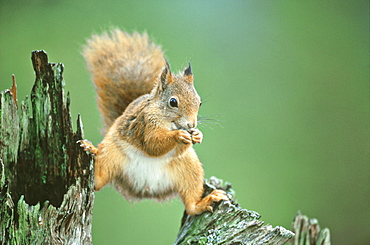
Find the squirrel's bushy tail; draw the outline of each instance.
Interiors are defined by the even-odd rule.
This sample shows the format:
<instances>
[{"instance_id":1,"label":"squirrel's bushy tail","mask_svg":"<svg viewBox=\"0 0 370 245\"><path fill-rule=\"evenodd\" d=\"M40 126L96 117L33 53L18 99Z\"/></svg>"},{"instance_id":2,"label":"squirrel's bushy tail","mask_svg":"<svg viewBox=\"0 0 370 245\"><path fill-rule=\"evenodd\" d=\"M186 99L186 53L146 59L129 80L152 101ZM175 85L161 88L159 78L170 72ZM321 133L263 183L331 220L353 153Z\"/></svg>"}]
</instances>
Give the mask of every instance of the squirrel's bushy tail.
<instances>
[{"instance_id":1,"label":"squirrel's bushy tail","mask_svg":"<svg viewBox=\"0 0 370 245\"><path fill-rule=\"evenodd\" d=\"M105 130L109 128L117 117L119 117L131 102L142 95L149 93L153 88L157 78L165 65L164 55L161 47L152 42L146 33L141 34L137 33L129 34L118 29L114 29L109 33L104 33L101 35L93 35L91 39L87 41L87 45L84 47L83 54L94 83L97 94L97 100L99 109L104 121Z\"/></svg>"}]
</instances>

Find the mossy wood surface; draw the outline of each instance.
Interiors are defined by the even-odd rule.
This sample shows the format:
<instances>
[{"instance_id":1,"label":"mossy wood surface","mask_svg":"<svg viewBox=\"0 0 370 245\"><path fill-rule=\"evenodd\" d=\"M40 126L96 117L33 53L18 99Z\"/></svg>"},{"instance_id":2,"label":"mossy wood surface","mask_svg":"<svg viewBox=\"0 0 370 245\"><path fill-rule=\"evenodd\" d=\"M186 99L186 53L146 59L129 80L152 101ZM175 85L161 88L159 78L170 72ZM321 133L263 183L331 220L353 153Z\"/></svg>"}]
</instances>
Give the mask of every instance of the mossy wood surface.
<instances>
[{"instance_id":1,"label":"mossy wood surface","mask_svg":"<svg viewBox=\"0 0 370 245\"><path fill-rule=\"evenodd\" d=\"M235 194L231 187L231 183L223 183L223 181L212 176L210 179L205 181L205 194L211 193L215 188L225 190L231 201L222 201L218 204L215 204L213 213L207 213L197 216L190 216L184 213L179 233L175 244L262 244L284 244L290 239L294 237L293 233L280 226L274 227L270 225L264 225L264 221L260 220L260 215L256 212L243 209L235 202Z\"/></svg>"},{"instance_id":2,"label":"mossy wood surface","mask_svg":"<svg viewBox=\"0 0 370 245\"><path fill-rule=\"evenodd\" d=\"M77 131L73 133L69 105L69 96L64 96L63 83L63 64L48 64L47 54L43 51L33 51L32 56L32 61L36 76L36 79L29 98L17 105L15 82L11 89L0 93L0 112L1 116L0 129L0 244L89 244L92 240L91 236L92 210L94 198L93 185L93 163L91 157L80 148L76 141L83 138L81 117L77 121Z\"/></svg>"}]
</instances>

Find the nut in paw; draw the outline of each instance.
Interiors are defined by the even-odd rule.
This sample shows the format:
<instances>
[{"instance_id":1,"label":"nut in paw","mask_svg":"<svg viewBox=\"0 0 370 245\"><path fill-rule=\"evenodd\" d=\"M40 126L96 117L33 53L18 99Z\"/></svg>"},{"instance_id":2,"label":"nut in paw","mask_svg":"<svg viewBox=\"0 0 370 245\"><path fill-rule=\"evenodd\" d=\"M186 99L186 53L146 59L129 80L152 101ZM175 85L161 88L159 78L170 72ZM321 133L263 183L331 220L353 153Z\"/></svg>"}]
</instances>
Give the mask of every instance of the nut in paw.
<instances>
[{"instance_id":1,"label":"nut in paw","mask_svg":"<svg viewBox=\"0 0 370 245\"><path fill-rule=\"evenodd\" d=\"M190 133L184 130L179 130L178 134L179 140L185 144L191 144L192 142L192 138Z\"/></svg>"},{"instance_id":2,"label":"nut in paw","mask_svg":"<svg viewBox=\"0 0 370 245\"><path fill-rule=\"evenodd\" d=\"M192 142L193 144L200 143L198 144L202 143L203 135L201 131L197 129L195 129L193 128L189 130L190 135L191 134Z\"/></svg>"}]
</instances>

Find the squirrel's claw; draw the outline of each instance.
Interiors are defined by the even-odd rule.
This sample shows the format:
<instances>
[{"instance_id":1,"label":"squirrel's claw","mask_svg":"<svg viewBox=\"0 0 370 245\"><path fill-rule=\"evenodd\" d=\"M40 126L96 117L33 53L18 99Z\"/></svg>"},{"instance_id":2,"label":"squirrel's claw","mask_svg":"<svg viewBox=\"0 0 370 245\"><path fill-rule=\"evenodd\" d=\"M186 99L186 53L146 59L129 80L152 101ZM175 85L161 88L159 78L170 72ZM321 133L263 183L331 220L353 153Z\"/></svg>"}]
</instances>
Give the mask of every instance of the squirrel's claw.
<instances>
[{"instance_id":1,"label":"squirrel's claw","mask_svg":"<svg viewBox=\"0 0 370 245\"><path fill-rule=\"evenodd\" d=\"M178 135L179 140L185 144L191 144L192 142L192 138L190 133L184 130L179 130Z\"/></svg>"},{"instance_id":2,"label":"squirrel's claw","mask_svg":"<svg viewBox=\"0 0 370 245\"><path fill-rule=\"evenodd\" d=\"M228 201L229 199L225 191L219 189L215 189L208 195L196 203L194 210L188 209L187 208L187 213L191 215L199 214L203 212L207 211L212 213L213 211L212 203L219 202L222 200Z\"/></svg>"},{"instance_id":3,"label":"squirrel's claw","mask_svg":"<svg viewBox=\"0 0 370 245\"><path fill-rule=\"evenodd\" d=\"M225 191L218 189L216 189L211 192L210 196L213 202L218 202L222 200L229 200Z\"/></svg>"},{"instance_id":4,"label":"squirrel's claw","mask_svg":"<svg viewBox=\"0 0 370 245\"><path fill-rule=\"evenodd\" d=\"M207 206L206 209L207 211L213 213L213 207L211 206Z\"/></svg>"},{"instance_id":5,"label":"squirrel's claw","mask_svg":"<svg viewBox=\"0 0 370 245\"><path fill-rule=\"evenodd\" d=\"M202 143L203 136L202 132L198 129L194 129L194 128L189 131L189 132L191 135L193 145L194 144L199 143L199 144Z\"/></svg>"},{"instance_id":6,"label":"squirrel's claw","mask_svg":"<svg viewBox=\"0 0 370 245\"><path fill-rule=\"evenodd\" d=\"M76 143L80 144L80 148L81 146L84 150L85 151L90 153L91 154L96 155L97 151L97 149L90 141L85 139L86 140L78 140Z\"/></svg>"},{"instance_id":7,"label":"squirrel's claw","mask_svg":"<svg viewBox=\"0 0 370 245\"><path fill-rule=\"evenodd\" d=\"M210 203L210 204L214 202L220 202L221 200L228 201L229 199L225 191L218 189L216 189L212 191L210 195L209 193ZM213 207L211 206L207 206L206 208L209 212L213 213Z\"/></svg>"}]
</instances>

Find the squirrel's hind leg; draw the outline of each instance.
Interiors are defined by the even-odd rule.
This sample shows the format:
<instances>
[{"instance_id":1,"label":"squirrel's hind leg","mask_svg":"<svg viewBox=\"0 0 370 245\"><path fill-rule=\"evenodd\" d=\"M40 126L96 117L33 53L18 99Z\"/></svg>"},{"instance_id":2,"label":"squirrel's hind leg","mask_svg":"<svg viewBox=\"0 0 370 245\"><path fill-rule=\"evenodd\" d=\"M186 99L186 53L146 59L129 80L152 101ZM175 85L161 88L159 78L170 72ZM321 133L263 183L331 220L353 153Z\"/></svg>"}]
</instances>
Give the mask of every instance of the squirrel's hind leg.
<instances>
[{"instance_id":1,"label":"squirrel's hind leg","mask_svg":"<svg viewBox=\"0 0 370 245\"><path fill-rule=\"evenodd\" d=\"M184 204L186 211L188 215L197 215L207 211L213 212L212 204L215 202L218 202L222 200L229 200L225 192L219 189L213 190L210 194L203 198L201 198L203 191L204 191L203 186L203 181L199 178L198 180L194 180L186 182L184 182L180 188L179 193L182 200Z\"/></svg>"}]
</instances>

